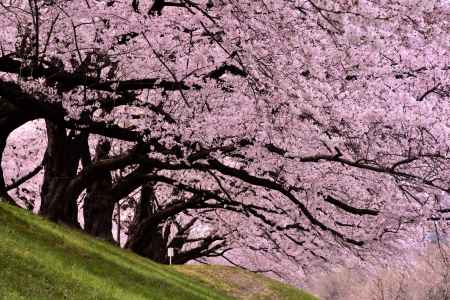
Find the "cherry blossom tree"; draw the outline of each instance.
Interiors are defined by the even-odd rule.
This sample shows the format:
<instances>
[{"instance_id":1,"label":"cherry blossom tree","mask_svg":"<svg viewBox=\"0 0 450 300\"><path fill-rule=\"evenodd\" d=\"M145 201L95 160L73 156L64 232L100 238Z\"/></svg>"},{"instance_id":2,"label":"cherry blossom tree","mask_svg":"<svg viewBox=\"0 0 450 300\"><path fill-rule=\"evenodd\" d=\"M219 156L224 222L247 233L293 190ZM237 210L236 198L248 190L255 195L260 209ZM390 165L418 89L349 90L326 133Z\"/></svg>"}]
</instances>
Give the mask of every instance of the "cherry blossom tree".
<instances>
[{"instance_id":1,"label":"cherry blossom tree","mask_svg":"<svg viewBox=\"0 0 450 300\"><path fill-rule=\"evenodd\" d=\"M0 68L0 152L4 156L0 182L0 194L14 204L14 195L7 190L19 187L35 175L42 174L42 184L36 183L40 196L39 213L55 221L78 227L81 205L83 210L84 229L91 234L110 240L113 212L123 199L135 199L135 212L126 246L136 252L162 262L166 261L163 250L170 245L179 248L180 263L206 256L219 256L235 262L226 253L238 248L276 260L289 259L299 268L318 262L333 260L345 253L362 257L393 246L395 241L410 239L417 228L433 218L443 221L448 210L442 203L440 194L449 192L448 100L450 95L449 21L450 5L447 1L364 1L286 0L280 1L184 0L162 1L116 1L19 0L0 2L1 45ZM19 178L14 161L19 161L23 141L19 136L8 145L18 150L4 152L8 136L25 122L44 119L47 130L41 130L47 148L38 163L25 159L20 163L37 166ZM131 195L140 190L140 197Z\"/></svg>"}]
</instances>

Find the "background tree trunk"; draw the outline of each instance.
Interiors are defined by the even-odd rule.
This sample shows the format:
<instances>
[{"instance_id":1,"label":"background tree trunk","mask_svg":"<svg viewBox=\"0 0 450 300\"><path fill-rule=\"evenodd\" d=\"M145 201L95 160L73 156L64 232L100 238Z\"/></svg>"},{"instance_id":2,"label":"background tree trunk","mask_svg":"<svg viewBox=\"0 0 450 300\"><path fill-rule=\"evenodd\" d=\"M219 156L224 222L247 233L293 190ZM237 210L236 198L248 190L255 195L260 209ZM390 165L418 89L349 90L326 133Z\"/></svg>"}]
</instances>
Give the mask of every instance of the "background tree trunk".
<instances>
[{"instance_id":1,"label":"background tree trunk","mask_svg":"<svg viewBox=\"0 0 450 300\"><path fill-rule=\"evenodd\" d=\"M84 230L90 234L104 239L109 241L114 242L112 234L112 219L115 203L110 192L112 187L112 177L110 172L104 172L98 176L96 181L87 188L87 193L85 198L83 207L84 221ZM110 142L106 140L103 140L98 143L94 160L95 161L107 158L111 147Z\"/></svg>"},{"instance_id":2,"label":"background tree trunk","mask_svg":"<svg viewBox=\"0 0 450 300\"><path fill-rule=\"evenodd\" d=\"M87 135L70 131L68 135L65 128L55 124L50 121L46 121L48 143L46 154L46 160L44 164L45 172L41 192L41 204L39 213L55 222L60 222L70 226L79 227L77 216L78 216L77 195L71 193L70 189L67 188L73 178L76 176L79 163L81 150L87 142Z\"/></svg>"},{"instance_id":3,"label":"background tree trunk","mask_svg":"<svg viewBox=\"0 0 450 300\"><path fill-rule=\"evenodd\" d=\"M167 237L164 233L164 223L158 223L148 226L148 224L144 225L144 222L150 220L156 209L156 196L154 195L153 184L149 183L142 186L140 200L136 208L135 215L132 224L129 229L126 247L136 253L151 259L154 261L167 264L168 263L167 250Z\"/></svg>"}]
</instances>

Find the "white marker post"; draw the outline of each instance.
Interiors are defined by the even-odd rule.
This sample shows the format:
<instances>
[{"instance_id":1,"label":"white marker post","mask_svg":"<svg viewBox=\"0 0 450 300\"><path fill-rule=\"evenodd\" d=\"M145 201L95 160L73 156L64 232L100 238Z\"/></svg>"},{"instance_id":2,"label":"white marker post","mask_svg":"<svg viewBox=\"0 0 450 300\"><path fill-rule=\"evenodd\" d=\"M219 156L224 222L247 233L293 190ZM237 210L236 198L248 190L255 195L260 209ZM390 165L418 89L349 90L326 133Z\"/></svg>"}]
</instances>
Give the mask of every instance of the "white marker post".
<instances>
[{"instance_id":1,"label":"white marker post","mask_svg":"<svg viewBox=\"0 0 450 300\"><path fill-rule=\"evenodd\" d=\"M174 255L174 249L171 247L170 246L167 250L168 255L169 259L169 263L171 266L172 262L172 258Z\"/></svg>"}]
</instances>

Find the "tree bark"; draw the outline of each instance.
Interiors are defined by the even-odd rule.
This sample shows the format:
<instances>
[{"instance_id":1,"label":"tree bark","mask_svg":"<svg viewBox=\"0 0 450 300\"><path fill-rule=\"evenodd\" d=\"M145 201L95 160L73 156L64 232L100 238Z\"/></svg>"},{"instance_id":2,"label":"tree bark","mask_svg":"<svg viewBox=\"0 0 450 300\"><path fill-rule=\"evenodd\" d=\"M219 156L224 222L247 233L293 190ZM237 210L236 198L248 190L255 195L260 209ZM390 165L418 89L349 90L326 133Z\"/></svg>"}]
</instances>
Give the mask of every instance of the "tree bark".
<instances>
[{"instance_id":1,"label":"tree bark","mask_svg":"<svg viewBox=\"0 0 450 300\"><path fill-rule=\"evenodd\" d=\"M26 112L22 111L13 105L7 100L0 96L0 198L12 204L16 205L15 201L11 198L7 192L6 187L3 170L1 163L6 145L7 139L10 133L27 122L36 118L34 116Z\"/></svg>"},{"instance_id":2,"label":"tree bark","mask_svg":"<svg viewBox=\"0 0 450 300\"><path fill-rule=\"evenodd\" d=\"M53 221L63 223L67 225L80 228L77 220L78 210L77 199L79 195L73 192L68 187L75 176L76 176L80 158L81 149L87 141L87 135L83 134L79 134L74 131L70 131L68 135L65 128L48 120L46 121L48 142L44 167L45 171L41 192L41 204L39 213Z\"/></svg>"},{"instance_id":3,"label":"tree bark","mask_svg":"<svg viewBox=\"0 0 450 300\"><path fill-rule=\"evenodd\" d=\"M3 169L0 165L0 201L5 201L11 204L16 205L15 201L11 198L7 192L5 180L4 179ZM3 157L4 149L5 149L7 136L5 138L4 134L0 135L0 164L1 162Z\"/></svg>"},{"instance_id":4,"label":"tree bark","mask_svg":"<svg viewBox=\"0 0 450 300\"><path fill-rule=\"evenodd\" d=\"M92 235L109 241L114 242L112 234L112 219L115 203L115 202L111 194L112 184L112 177L109 170L98 175L96 181L87 188L87 193L85 198L83 207L84 221L84 230ZM103 159L107 159L110 149L110 141L104 140L99 142L96 148L96 152L94 162Z\"/></svg>"},{"instance_id":5,"label":"tree bark","mask_svg":"<svg viewBox=\"0 0 450 300\"><path fill-rule=\"evenodd\" d=\"M140 200L136 209L134 218L132 224L129 229L129 237L125 247L140 255L151 259L154 261L161 263L168 264L167 249L167 234L164 234L164 222L156 222L149 225L147 221L154 215L156 208L156 196L155 196L152 183L149 183L142 186L141 195Z\"/></svg>"}]
</instances>

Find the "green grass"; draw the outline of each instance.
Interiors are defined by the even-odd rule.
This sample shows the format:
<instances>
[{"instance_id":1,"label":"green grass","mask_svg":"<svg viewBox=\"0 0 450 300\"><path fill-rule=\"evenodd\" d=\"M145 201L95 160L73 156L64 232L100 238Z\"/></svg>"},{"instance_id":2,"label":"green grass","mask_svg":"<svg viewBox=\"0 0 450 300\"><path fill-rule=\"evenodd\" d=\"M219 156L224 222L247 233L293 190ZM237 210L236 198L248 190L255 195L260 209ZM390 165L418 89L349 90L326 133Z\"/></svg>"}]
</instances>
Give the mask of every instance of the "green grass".
<instances>
[{"instance_id":1,"label":"green grass","mask_svg":"<svg viewBox=\"0 0 450 300\"><path fill-rule=\"evenodd\" d=\"M310 300L317 299L302 291L276 281L236 268L217 266L169 266L161 265L84 234L47 221L15 207L0 202L0 299L25 299L30 300L47 299L125 299L129 300L136 299L184 299L281 299Z\"/></svg>"}]
</instances>

